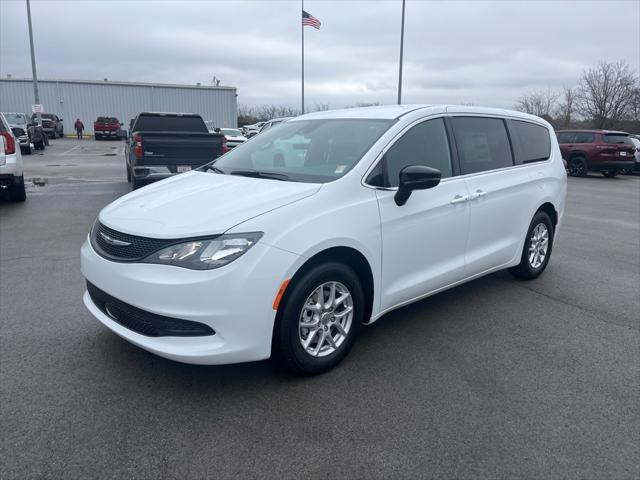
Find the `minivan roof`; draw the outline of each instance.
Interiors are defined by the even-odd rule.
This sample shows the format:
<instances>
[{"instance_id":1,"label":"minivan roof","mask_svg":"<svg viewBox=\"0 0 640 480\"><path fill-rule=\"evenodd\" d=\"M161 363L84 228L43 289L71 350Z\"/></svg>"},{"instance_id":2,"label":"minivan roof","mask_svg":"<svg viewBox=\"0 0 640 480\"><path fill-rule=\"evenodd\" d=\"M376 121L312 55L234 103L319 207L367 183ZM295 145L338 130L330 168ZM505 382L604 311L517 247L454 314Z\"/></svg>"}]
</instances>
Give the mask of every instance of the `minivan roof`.
<instances>
[{"instance_id":1,"label":"minivan roof","mask_svg":"<svg viewBox=\"0 0 640 480\"><path fill-rule=\"evenodd\" d=\"M349 108L316 112L303 115L291 120L310 119L336 118L353 119L359 118L364 119L396 119L408 113L423 109L428 114L430 110L437 112L444 111L454 113L463 113L484 114L506 116L538 121L544 123L543 119L525 113L503 109L470 106L448 105L437 105L410 104L406 105L391 105Z\"/></svg>"},{"instance_id":2,"label":"minivan roof","mask_svg":"<svg viewBox=\"0 0 640 480\"><path fill-rule=\"evenodd\" d=\"M604 134L625 135L629 135L627 132L619 131L602 130L590 129L565 129L561 130L557 130L556 133L569 133L573 132L586 133L597 133Z\"/></svg>"}]
</instances>

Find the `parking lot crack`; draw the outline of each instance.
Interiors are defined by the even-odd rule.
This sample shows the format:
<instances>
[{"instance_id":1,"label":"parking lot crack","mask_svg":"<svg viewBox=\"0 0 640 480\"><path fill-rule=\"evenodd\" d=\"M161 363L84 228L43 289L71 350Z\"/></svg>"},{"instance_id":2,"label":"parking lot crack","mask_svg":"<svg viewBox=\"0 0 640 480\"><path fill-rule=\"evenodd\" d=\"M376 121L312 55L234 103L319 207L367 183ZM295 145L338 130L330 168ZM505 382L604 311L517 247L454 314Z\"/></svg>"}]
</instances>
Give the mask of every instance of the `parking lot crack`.
<instances>
[{"instance_id":1,"label":"parking lot crack","mask_svg":"<svg viewBox=\"0 0 640 480\"><path fill-rule=\"evenodd\" d=\"M32 259L35 257L31 256L17 256L19 257L0 258L0 263L2 263L21 260L28 259ZM63 260L71 260L76 258L76 256L68 256L64 257L56 256L44 256L43 259L50 260L58 261Z\"/></svg>"},{"instance_id":2,"label":"parking lot crack","mask_svg":"<svg viewBox=\"0 0 640 480\"><path fill-rule=\"evenodd\" d=\"M613 321L608 320L602 317L603 312L586 308L584 306L573 303L561 298L553 296L553 295L536 290L530 287L525 286L521 285L517 285L518 287L534 293L549 299L557 302L580 310L589 314L594 318L604 323L609 324L630 328L634 330L640 331L640 329L636 327L629 325L625 323L620 323Z\"/></svg>"}]
</instances>

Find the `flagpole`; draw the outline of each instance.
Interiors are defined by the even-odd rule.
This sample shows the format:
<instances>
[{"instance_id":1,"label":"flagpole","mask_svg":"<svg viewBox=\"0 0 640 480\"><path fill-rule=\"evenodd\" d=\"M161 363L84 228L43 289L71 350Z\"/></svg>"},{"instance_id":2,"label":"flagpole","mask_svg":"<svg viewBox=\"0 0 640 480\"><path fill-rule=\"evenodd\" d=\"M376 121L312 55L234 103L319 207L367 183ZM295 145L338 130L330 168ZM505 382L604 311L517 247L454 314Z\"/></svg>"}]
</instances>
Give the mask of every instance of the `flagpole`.
<instances>
[{"instance_id":1,"label":"flagpole","mask_svg":"<svg viewBox=\"0 0 640 480\"><path fill-rule=\"evenodd\" d=\"M302 50L302 69L301 71L302 75L302 79L301 83L302 87L301 113L304 114L305 112L305 99L304 86L305 88L304 81L304 25L302 22L302 13L304 10L304 0L301 0L301 5L300 22L301 28Z\"/></svg>"},{"instance_id":2,"label":"flagpole","mask_svg":"<svg viewBox=\"0 0 640 480\"><path fill-rule=\"evenodd\" d=\"M398 98L397 103L401 105L402 93L402 85L403 63L403 47L404 35L405 13L405 0L402 0L402 9L401 32L400 46L399 69L398 92Z\"/></svg>"}]
</instances>

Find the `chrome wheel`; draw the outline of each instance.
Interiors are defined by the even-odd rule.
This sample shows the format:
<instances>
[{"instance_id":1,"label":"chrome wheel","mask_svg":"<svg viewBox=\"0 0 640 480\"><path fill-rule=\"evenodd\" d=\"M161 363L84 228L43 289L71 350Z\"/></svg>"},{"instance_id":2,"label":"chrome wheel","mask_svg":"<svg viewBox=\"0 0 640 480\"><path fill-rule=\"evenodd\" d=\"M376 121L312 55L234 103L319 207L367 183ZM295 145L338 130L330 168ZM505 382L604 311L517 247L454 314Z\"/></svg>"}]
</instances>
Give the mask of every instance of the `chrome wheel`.
<instances>
[{"instance_id":1,"label":"chrome wheel","mask_svg":"<svg viewBox=\"0 0 640 480\"><path fill-rule=\"evenodd\" d=\"M351 294L345 285L339 282L326 282L314 289L305 301L299 319L298 332L299 340L305 352L314 357L323 357L331 354L337 350L347 337L351 328L353 319L353 300Z\"/></svg>"},{"instance_id":2,"label":"chrome wheel","mask_svg":"<svg viewBox=\"0 0 640 480\"><path fill-rule=\"evenodd\" d=\"M549 232L547 226L543 223L539 223L533 230L531 234L528 255L529 263L533 269L539 268L544 262L547 254L549 243Z\"/></svg>"}]
</instances>

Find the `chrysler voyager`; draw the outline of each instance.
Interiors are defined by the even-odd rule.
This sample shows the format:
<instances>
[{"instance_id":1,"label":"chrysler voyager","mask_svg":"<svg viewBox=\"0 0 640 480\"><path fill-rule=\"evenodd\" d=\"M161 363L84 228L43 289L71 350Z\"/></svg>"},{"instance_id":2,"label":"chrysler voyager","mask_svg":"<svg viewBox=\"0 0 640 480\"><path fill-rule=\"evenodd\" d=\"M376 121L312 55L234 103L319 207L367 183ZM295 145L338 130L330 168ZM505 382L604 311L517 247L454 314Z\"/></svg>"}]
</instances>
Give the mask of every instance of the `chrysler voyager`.
<instances>
[{"instance_id":1,"label":"chrysler voyager","mask_svg":"<svg viewBox=\"0 0 640 480\"><path fill-rule=\"evenodd\" d=\"M362 325L372 323L391 310L500 269L508 269L516 278L534 279L546 269L565 208L566 174L556 137L550 124L537 117L505 110L449 106L390 106L311 113L292 119L266 131L201 168L130 193L108 205L99 214L82 249L82 271L88 286L83 300L90 312L117 335L151 352L173 360L196 364L220 364L260 360L275 356L293 371L309 374L324 372L339 363L351 349Z\"/></svg>"}]
</instances>

